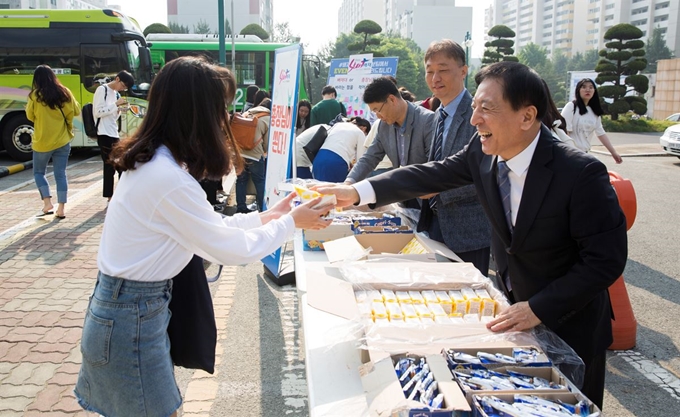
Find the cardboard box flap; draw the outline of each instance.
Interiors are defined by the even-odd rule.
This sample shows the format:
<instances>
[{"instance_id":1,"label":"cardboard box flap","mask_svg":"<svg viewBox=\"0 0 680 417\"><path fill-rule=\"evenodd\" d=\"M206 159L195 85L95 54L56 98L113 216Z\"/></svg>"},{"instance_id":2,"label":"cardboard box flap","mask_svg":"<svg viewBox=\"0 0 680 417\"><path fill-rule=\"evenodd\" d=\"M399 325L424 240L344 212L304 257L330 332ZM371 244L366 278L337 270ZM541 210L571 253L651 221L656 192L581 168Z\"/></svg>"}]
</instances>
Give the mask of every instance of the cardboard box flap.
<instances>
[{"instance_id":1,"label":"cardboard box flap","mask_svg":"<svg viewBox=\"0 0 680 417\"><path fill-rule=\"evenodd\" d=\"M393 410L405 401L401 386L396 376L391 360L388 358L375 363L371 362L360 366L359 370L361 378L361 382L365 392L369 410L376 413L381 416L389 416Z\"/></svg>"},{"instance_id":2,"label":"cardboard box flap","mask_svg":"<svg viewBox=\"0 0 680 417\"><path fill-rule=\"evenodd\" d=\"M308 296L307 301L311 307L351 320L358 319L359 313L356 304L356 300L353 288L351 284L347 282L316 271L314 276L309 276L307 280L307 292Z\"/></svg>"},{"instance_id":3,"label":"cardboard box flap","mask_svg":"<svg viewBox=\"0 0 680 417\"><path fill-rule=\"evenodd\" d=\"M463 263L464 261L457 255L452 251L443 243L434 240L427 237L421 233L416 233L416 239L430 252L444 257L455 262Z\"/></svg>"},{"instance_id":4,"label":"cardboard box flap","mask_svg":"<svg viewBox=\"0 0 680 417\"><path fill-rule=\"evenodd\" d=\"M458 384L452 379L452 375L444 358L442 355L427 355L426 360L434 377L438 384L438 389L444 396L446 410L472 411L465 395L461 390Z\"/></svg>"},{"instance_id":5,"label":"cardboard box flap","mask_svg":"<svg viewBox=\"0 0 680 417\"><path fill-rule=\"evenodd\" d=\"M324 242L324 249L329 262L332 263L347 260L356 260L363 259L367 253L365 248L353 235L345 237L330 241Z\"/></svg>"}]
</instances>

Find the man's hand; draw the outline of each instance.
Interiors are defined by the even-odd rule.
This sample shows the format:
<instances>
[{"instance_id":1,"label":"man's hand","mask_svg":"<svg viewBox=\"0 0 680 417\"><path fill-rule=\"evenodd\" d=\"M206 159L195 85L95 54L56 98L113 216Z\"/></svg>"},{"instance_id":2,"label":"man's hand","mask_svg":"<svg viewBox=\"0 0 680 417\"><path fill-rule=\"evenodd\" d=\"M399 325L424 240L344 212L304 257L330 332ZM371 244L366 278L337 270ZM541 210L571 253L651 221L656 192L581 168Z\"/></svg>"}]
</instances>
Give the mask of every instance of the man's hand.
<instances>
[{"instance_id":1,"label":"man's hand","mask_svg":"<svg viewBox=\"0 0 680 417\"><path fill-rule=\"evenodd\" d=\"M359 195L354 186L338 184L323 184L311 187L311 189L322 194L332 194L336 196L338 207L347 207L359 202Z\"/></svg>"},{"instance_id":2,"label":"man's hand","mask_svg":"<svg viewBox=\"0 0 680 417\"><path fill-rule=\"evenodd\" d=\"M504 310L492 321L487 324L487 328L494 332L513 331L520 331L530 329L540 324L541 322L531 309L528 302L521 302L514 304Z\"/></svg>"}]
</instances>

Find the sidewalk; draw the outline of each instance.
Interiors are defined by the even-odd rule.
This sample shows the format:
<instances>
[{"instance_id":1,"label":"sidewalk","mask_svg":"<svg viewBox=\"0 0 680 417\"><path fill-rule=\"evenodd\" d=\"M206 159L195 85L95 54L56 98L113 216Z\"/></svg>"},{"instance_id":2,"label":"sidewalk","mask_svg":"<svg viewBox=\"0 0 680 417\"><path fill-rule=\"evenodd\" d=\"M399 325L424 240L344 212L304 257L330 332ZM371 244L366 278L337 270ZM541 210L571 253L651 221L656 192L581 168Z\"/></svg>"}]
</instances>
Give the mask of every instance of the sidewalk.
<instances>
[{"instance_id":1,"label":"sidewalk","mask_svg":"<svg viewBox=\"0 0 680 417\"><path fill-rule=\"evenodd\" d=\"M623 158L628 157L667 156L673 156L664 152L659 143L649 143L647 144L633 144L615 145L615 147L618 152ZM590 152L605 155L609 155L609 153L603 145L593 145Z\"/></svg>"}]
</instances>

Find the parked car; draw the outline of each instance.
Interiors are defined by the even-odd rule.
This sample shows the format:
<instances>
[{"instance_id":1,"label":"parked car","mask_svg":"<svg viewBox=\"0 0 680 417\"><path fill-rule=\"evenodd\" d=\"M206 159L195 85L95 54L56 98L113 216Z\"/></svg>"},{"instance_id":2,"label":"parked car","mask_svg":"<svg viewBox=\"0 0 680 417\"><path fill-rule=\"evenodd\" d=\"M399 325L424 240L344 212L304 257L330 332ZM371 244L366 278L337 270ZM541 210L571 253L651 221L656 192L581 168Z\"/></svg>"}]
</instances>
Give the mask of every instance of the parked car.
<instances>
[{"instance_id":1,"label":"parked car","mask_svg":"<svg viewBox=\"0 0 680 417\"><path fill-rule=\"evenodd\" d=\"M676 122L680 122L680 113L676 113L667 117L665 120L670 121Z\"/></svg>"},{"instance_id":2,"label":"parked car","mask_svg":"<svg viewBox=\"0 0 680 417\"><path fill-rule=\"evenodd\" d=\"M663 148L663 150L669 154L676 156L680 159L680 124L676 124L667 128L664 132L660 139L660 143Z\"/></svg>"}]
</instances>

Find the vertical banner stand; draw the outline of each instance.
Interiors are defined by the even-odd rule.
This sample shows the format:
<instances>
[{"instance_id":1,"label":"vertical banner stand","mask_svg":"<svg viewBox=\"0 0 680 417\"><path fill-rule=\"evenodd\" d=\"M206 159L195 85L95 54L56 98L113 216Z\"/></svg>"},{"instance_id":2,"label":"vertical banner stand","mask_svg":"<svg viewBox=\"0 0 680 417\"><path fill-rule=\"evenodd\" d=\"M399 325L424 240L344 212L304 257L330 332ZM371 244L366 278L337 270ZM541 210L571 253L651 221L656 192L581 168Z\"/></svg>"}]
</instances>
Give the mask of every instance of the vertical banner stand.
<instances>
[{"instance_id":1,"label":"vertical banner stand","mask_svg":"<svg viewBox=\"0 0 680 417\"><path fill-rule=\"evenodd\" d=\"M285 192L279 189L279 185L292 177L295 167L292 162L295 149L295 131L302 52L301 45L297 44L275 50L275 62L272 83L272 98L270 128L268 136L269 140L264 205L265 210L277 203L285 196ZM278 285L286 285L295 283L294 259L292 255L293 246L292 241L285 244L270 255L262 259L265 274Z\"/></svg>"}]
</instances>

